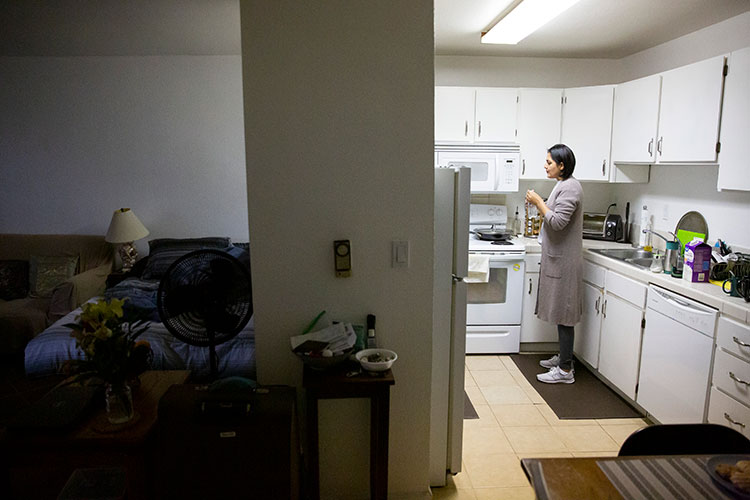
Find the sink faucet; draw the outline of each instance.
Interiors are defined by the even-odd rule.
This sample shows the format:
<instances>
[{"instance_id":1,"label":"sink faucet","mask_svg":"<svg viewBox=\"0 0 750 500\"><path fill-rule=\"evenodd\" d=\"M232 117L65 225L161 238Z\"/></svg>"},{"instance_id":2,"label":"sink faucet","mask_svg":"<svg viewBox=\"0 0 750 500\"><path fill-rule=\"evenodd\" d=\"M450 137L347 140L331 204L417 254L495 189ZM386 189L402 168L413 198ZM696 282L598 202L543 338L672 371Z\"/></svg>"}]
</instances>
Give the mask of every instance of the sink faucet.
<instances>
[{"instance_id":1,"label":"sink faucet","mask_svg":"<svg viewBox=\"0 0 750 500\"><path fill-rule=\"evenodd\" d=\"M641 231L645 234L650 233L664 240L665 242L670 243L675 242L679 242L679 240L676 235L672 232L670 231L666 231L674 237L674 240L670 241L665 237L658 233L650 229L644 229Z\"/></svg>"}]
</instances>

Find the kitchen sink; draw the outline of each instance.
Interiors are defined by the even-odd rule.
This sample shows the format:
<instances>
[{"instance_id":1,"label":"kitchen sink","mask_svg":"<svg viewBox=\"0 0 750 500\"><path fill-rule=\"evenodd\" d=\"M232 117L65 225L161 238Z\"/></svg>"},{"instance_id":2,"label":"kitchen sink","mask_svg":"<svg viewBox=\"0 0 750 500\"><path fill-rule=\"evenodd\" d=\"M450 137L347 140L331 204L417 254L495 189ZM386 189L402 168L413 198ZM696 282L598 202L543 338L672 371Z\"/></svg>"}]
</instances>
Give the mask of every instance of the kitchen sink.
<instances>
[{"instance_id":1,"label":"kitchen sink","mask_svg":"<svg viewBox=\"0 0 750 500\"><path fill-rule=\"evenodd\" d=\"M618 249L591 249L592 252L624 262L643 269L649 269L652 261L652 252L641 249L631 248L622 248Z\"/></svg>"}]
</instances>

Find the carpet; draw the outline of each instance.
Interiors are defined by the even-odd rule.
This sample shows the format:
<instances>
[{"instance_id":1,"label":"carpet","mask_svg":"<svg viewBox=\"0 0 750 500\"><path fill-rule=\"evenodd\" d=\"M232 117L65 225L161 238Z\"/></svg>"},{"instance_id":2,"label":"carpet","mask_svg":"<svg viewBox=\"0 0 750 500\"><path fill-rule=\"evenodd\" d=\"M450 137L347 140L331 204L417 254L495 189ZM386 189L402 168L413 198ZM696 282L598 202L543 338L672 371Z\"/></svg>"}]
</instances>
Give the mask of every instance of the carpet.
<instances>
[{"instance_id":1,"label":"carpet","mask_svg":"<svg viewBox=\"0 0 750 500\"><path fill-rule=\"evenodd\" d=\"M465 396L464 415L464 419L478 419L479 417L467 393L464 391Z\"/></svg>"},{"instance_id":2,"label":"carpet","mask_svg":"<svg viewBox=\"0 0 750 500\"><path fill-rule=\"evenodd\" d=\"M575 362L575 384L547 384L537 381L536 375L545 371L539 364L540 360L550 358L551 354L515 354L510 357L525 377L560 419L596 419L619 418L643 418L640 413L594 375L580 362Z\"/></svg>"}]
</instances>

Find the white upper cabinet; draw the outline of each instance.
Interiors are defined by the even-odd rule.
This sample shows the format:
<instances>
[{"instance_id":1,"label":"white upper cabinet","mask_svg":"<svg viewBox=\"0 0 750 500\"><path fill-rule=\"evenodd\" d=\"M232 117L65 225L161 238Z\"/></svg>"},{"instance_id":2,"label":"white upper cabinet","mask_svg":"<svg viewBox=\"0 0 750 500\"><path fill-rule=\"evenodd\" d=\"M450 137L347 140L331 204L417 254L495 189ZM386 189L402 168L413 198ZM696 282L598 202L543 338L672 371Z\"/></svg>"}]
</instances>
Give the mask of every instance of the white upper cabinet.
<instances>
[{"instance_id":1,"label":"white upper cabinet","mask_svg":"<svg viewBox=\"0 0 750 500\"><path fill-rule=\"evenodd\" d=\"M439 87L435 87L435 141L454 143L515 143L518 90L509 88Z\"/></svg>"},{"instance_id":2,"label":"white upper cabinet","mask_svg":"<svg viewBox=\"0 0 750 500\"><path fill-rule=\"evenodd\" d=\"M612 141L612 162L629 164L652 163L656 160L657 123L658 124L661 81L661 75L654 75L617 85L614 92L614 107Z\"/></svg>"},{"instance_id":3,"label":"white upper cabinet","mask_svg":"<svg viewBox=\"0 0 750 500\"><path fill-rule=\"evenodd\" d=\"M504 88L477 88L476 93L476 117L475 142L516 142L518 89Z\"/></svg>"},{"instance_id":4,"label":"white upper cabinet","mask_svg":"<svg viewBox=\"0 0 750 500\"><path fill-rule=\"evenodd\" d=\"M435 87L435 141L461 142L468 143L474 142L474 89L465 87Z\"/></svg>"},{"instance_id":5,"label":"white upper cabinet","mask_svg":"<svg viewBox=\"0 0 750 500\"><path fill-rule=\"evenodd\" d=\"M609 181L609 164L611 145L611 140L614 85L599 86L565 89L562 119L562 142L572 149L576 158L576 164L573 176L580 180L592 180Z\"/></svg>"},{"instance_id":6,"label":"white upper cabinet","mask_svg":"<svg viewBox=\"0 0 750 500\"><path fill-rule=\"evenodd\" d=\"M718 183L718 189L729 189L750 191L750 177L747 171L747 147L750 136L750 47L731 53L729 59L729 70L726 77L723 109L721 125L721 148L718 157L719 164Z\"/></svg>"},{"instance_id":7,"label":"white upper cabinet","mask_svg":"<svg viewBox=\"0 0 750 500\"><path fill-rule=\"evenodd\" d=\"M547 179L544 167L547 149L553 145L560 142L561 134L562 89L522 88L519 92L518 121L518 141L521 152L521 179Z\"/></svg>"},{"instance_id":8,"label":"white upper cabinet","mask_svg":"<svg viewBox=\"0 0 750 500\"><path fill-rule=\"evenodd\" d=\"M657 144L657 163L689 163L716 162L724 76L725 56L722 55L663 73Z\"/></svg>"}]
</instances>

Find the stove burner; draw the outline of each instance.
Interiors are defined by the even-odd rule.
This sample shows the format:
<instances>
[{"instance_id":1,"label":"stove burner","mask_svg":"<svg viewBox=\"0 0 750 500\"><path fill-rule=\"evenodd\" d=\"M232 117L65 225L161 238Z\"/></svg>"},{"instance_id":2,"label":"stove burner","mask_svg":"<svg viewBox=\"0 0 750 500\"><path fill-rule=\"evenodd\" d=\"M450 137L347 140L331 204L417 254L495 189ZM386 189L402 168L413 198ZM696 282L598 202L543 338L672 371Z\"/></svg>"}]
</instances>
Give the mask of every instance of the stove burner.
<instances>
[{"instance_id":1,"label":"stove burner","mask_svg":"<svg viewBox=\"0 0 750 500\"><path fill-rule=\"evenodd\" d=\"M514 243L508 240L499 240L497 241L493 241L489 244L496 245L514 245Z\"/></svg>"}]
</instances>

